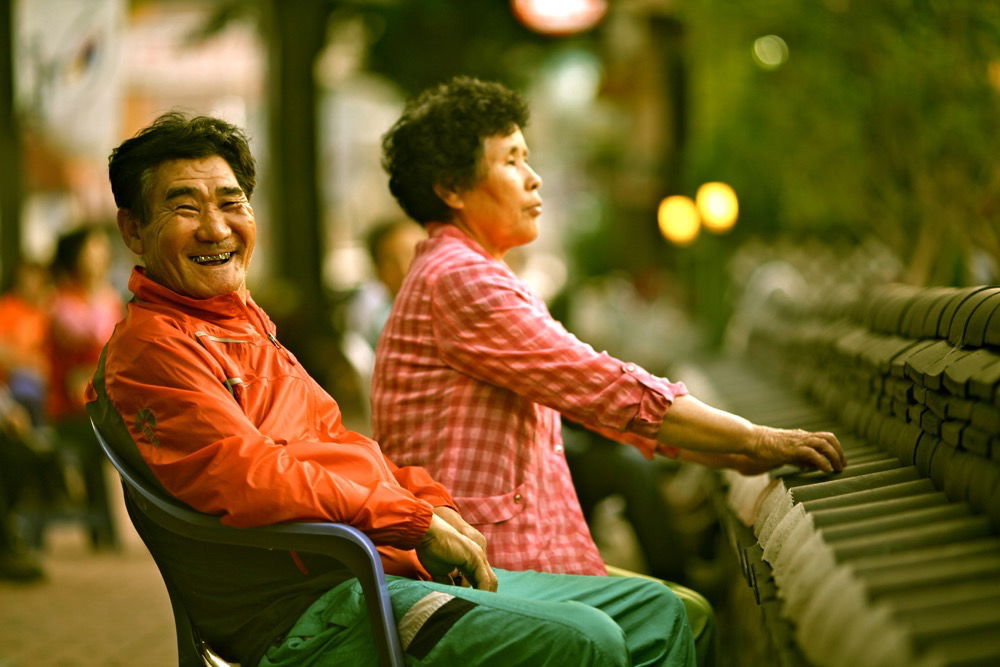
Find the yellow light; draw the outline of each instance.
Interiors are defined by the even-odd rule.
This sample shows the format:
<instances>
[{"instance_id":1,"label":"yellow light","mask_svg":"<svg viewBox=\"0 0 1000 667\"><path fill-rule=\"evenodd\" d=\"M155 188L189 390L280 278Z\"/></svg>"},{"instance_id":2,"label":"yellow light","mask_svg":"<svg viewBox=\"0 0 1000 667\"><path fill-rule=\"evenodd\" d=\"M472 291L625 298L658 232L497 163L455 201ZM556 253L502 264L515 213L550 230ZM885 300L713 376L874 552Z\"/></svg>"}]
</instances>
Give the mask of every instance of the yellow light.
<instances>
[{"instance_id":1,"label":"yellow light","mask_svg":"<svg viewBox=\"0 0 1000 667\"><path fill-rule=\"evenodd\" d=\"M711 231L721 233L728 231L735 223L738 216L738 199L733 189L727 184L719 182L709 182L700 186L696 194L697 209L705 226Z\"/></svg>"},{"instance_id":2,"label":"yellow light","mask_svg":"<svg viewBox=\"0 0 1000 667\"><path fill-rule=\"evenodd\" d=\"M658 223L661 233L668 241L680 246L686 246L693 242L698 236L700 225L699 215L694 203L689 197L680 195L673 195L662 200L658 209Z\"/></svg>"}]
</instances>

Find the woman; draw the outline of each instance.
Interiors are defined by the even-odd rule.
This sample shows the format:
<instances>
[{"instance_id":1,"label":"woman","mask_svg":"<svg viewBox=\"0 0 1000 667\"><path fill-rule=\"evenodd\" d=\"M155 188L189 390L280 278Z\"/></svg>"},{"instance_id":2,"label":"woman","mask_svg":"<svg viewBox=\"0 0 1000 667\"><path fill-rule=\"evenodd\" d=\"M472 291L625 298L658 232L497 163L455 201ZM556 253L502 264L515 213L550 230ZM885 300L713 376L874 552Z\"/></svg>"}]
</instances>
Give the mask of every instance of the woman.
<instances>
[{"instance_id":1,"label":"woman","mask_svg":"<svg viewBox=\"0 0 1000 667\"><path fill-rule=\"evenodd\" d=\"M487 537L490 561L503 568L604 575L605 568L587 528L569 476L560 435L560 413L614 439L634 444L649 458L655 453L755 474L788 462L832 472L845 465L841 444L833 434L768 428L706 405L689 395L684 385L656 377L636 365L594 351L553 320L542 301L502 261L508 250L534 241L542 208L541 179L528 163L528 149L522 131L529 114L523 99L503 86L460 76L415 98L383 140L384 162L391 191L407 214L426 227L430 239L421 243L377 349L372 395L374 437L395 461L424 466L452 491L464 516Z\"/></svg>"}]
</instances>

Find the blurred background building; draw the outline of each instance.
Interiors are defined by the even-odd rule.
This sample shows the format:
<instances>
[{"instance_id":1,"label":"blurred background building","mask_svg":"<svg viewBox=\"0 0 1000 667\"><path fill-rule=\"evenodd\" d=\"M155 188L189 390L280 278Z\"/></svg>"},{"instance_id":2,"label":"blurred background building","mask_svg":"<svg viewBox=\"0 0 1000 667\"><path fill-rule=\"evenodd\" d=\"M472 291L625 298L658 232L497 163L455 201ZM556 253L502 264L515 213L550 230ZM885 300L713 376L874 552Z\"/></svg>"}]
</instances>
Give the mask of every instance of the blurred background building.
<instances>
[{"instance_id":1,"label":"blurred background building","mask_svg":"<svg viewBox=\"0 0 1000 667\"><path fill-rule=\"evenodd\" d=\"M0 182L0 273L6 288L19 257L47 261L57 234L81 222L112 221L114 212L104 170L109 149L169 108L219 115L248 128L260 165L262 186L255 202L262 238L253 276L257 294L287 311L286 316L336 336L336 295L361 283L372 272L361 240L374 221L396 214L379 165L379 141L409 95L459 73L504 81L529 95L534 116L527 135L547 200L542 237L519 256L520 268L547 297L612 272L655 283L700 327L702 345L719 343L751 264L781 256L808 280L830 280L833 290L871 279L958 286L995 281L1000 250L996 116L1000 84L1000 18L991 3L827 0L818 3L657 0L424 0L273 0L4 0L0 34L3 172ZM727 184L736 209L721 227L690 206L703 183ZM123 281L131 258L119 257L116 280ZM679 207L660 207L670 195Z\"/></svg>"}]
</instances>

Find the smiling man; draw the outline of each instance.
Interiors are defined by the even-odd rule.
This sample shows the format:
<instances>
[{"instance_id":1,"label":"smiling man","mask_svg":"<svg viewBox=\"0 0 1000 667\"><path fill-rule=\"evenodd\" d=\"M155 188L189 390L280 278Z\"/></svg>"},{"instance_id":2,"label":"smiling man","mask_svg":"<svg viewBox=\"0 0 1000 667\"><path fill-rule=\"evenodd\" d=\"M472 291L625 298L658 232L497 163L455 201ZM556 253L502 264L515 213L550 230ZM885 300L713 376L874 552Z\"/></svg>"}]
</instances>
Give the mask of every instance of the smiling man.
<instances>
[{"instance_id":1,"label":"smiling man","mask_svg":"<svg viewBox=\"0 0 1000 667\"><path fill-rule=\"evenodd\" d=\"M118 209L118 223L127 245L136 254L143 257L147 277L180 294L197 298L206 298L233 291L246 301L246 274L254 247L256 232L254 215L244 189L238 182L232 168L223 157L216 155L197 159L168 161L159 166L148 200L151 210L135 214L132 209Z\"/></svg>"},{"instance_id":2,"label":"smiling man","mask_svg":"<svg viewBox=\"0 0 1000 667\"><path fill-rule=\"evenodd\" d=\"M273 323L253 300L245 284L257 236L250 200L255 184L254 162L243 132L222 120L173 114L163 116L112 152L109 169L122 239L141 259L128 284L135 296L109 342L88 392L88 411L109 442L148 479L179 500L232 526L247 527L289 521L327 520L348 523L365 532L379 548L408 665L572 664L577 665L692 665L695 653L682 605L662 587L650 582L493 570L486 557L484 537L462 519L449 492L419 467L396 467L372 440L344 428L338 406L280 343ZM375 664L375 656L359 585L339 563L319 556L203 543L183 538L136 516L135 525L170 582L178 589L196 627L216 653L244 665Z\"/></svg>"}]
</instances>

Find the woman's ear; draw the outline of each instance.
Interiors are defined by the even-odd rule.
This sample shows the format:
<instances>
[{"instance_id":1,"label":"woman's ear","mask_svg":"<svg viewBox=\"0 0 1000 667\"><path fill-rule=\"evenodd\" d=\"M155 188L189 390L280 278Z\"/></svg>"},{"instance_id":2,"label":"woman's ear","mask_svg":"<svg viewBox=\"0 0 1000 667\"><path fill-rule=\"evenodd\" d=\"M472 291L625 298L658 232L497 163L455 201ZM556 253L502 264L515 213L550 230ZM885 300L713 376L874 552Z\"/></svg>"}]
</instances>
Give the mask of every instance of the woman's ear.
<instances>
[{"instance_id":1,"label":"woman's ear","mask_svg":"<svg viewBox=\"0 0 1000 667\"><path fill-rule=\"evenodd\" d=\"M460 193L454 189L440 184L434 184L434 191L443 202L451 209L460 209L464 208L464 200Z\"/></svg>"},{"instance_id":2,"label":"woman's ear","mask_svg":"<svg viewBox=\"0 0 1000 667\"><path fill-rule=\"evenodd\" d=\"M141 256L144 252L144 248L143 243L139 234L139 220L129 209L119 208L117 212L117 223L121 237L128 248L134 253Z\"/></svg>"}]
</instances>

